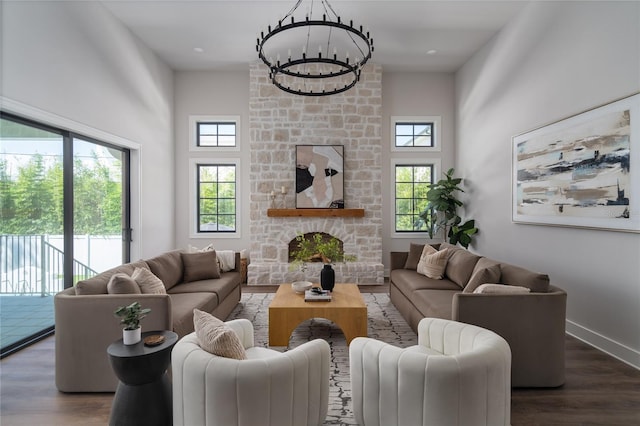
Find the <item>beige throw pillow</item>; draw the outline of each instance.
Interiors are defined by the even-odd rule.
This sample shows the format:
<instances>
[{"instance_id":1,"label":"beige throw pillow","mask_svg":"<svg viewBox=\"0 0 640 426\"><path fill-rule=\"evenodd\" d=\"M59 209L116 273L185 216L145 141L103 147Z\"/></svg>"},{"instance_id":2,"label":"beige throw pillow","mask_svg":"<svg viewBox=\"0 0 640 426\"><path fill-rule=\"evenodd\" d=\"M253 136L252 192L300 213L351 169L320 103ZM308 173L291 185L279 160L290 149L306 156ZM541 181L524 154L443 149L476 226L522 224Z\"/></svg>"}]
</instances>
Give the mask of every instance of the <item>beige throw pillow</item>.
<instances>
[{"instance_id":1,"label":"beige throw pillow","mask_svg":"<svg viewBox=\"0 0 640 426\"><path fill-rule=\"evenodd\" d=\"M529 291L531 290L525 287L500 284L487 283L481 285L474 290L474 293L489 294L519 294L531 292Z\"/></svg>"},{"instance_id":2,"label":"beige throw pillow","mask_svg":"<svg viewBox=\"0 0 640 426\"><path fill-rule=\"evenodd\" d=\"M442 279L446 268L449 255L449 249L444 249L439 251L429 245L425 245L419 262L417 266L417 272L430 278L435 279Z\"/></svg>"},{"instance_id":3,"label":"beige throw pillow","mask_svg":"<svg viewBox=\"0 0 640 426\"><path fill-rule=\"evenodd\" d=\"M184 270L183 273L183 278L184 282L189 282L208 279L220 278L220 270L215 251L205 251L207 252L187 253L181 253Z\"/></svg>"},{"instance_id":4,"label":"beige throw pillow","mask_svg":"<svg viewBox=\"0 0 640 426\"><path fill-rule=\"evenodd\" d=\"M130 276L125 273L116 273L111 276L109 281L107 285L107 290L108 294L140 294L141 292L140 288L136 281Z\"/></svg>"},{"instance_id":5,"label":"beige throw pillow","mask_svg":"<svg viewBox=\"0 0 640 426\"><path fill-rule=\"evenodd\" d=\"M487 283L497 283L500 281L501 271L500 266L496 264L486 267L475 270L468 283L464 288L463 293L472 293L481 285Z\"/></svg>"},{"instance_id":6,"label":"beige throw pillow","mask_svg":"<svg viewBox=\"0 0 640 426\"><path fill-rule=\"evenodd\" d=\"M203 350L218 356L235 359L242 360L246 359L246 352L237 334L221 320L210 314L194 308L194 326L197 339L200 346Z\"/></svg>"},{"instance_id":7,"label":"beige throw pillow","mask_svg":"<svg viewBox=\"0 0 640 426\"><path fill-rule=\"evenodd\" d=\"M166 290L164 285L162 281L155 275L149 270L145 268L135 268L132 277L136 282L140 288L141 294L166 294Z\"/></svg>"}]
</instances>

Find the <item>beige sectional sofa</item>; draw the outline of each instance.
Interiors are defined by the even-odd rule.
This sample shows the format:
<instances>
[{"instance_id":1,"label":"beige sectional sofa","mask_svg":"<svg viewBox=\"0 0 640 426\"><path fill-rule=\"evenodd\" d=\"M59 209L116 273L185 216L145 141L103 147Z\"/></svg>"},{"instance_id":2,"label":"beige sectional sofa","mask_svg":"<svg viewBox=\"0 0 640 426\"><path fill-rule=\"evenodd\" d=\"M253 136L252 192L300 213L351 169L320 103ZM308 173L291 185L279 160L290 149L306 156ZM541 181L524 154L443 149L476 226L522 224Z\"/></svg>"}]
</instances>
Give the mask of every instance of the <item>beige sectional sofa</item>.
<instances>
[{"instance_id":1,"label":"beige sectional sofa","mask_svg":"<svg viewBox=\"0 0 640 426\"><path fill-rule=\"evenodd\" d=\"M220 271L214 252L208 254L171 251L150 259L125 264L103 272L89 279L80 281L72 288L66 289L55 296L56 385L59 390L65 392L114 392L118 382L111 368L106 351L108 345L122 337L122 326L114 315L116 308L137 301L145 308L151 308L151 313L141 321L142 331L173 330L181 337L194 331L193 308L208 312L223 320L228 316L240 300L241 292L240 255L235 254L235 269L225 272ZM131 276L136 268L144 268L149 270L163 282L165 292L154 294L146 293L140 294L124 293L108 284L115 274L122 273Z\"/></svg>"},{"instance_id":2,"label":"beige sectional sofa","mask_svg":"<svg viewBox=\"0 0 640 426\"><path fill-rule=\"evenodd\" d=\"M392 252L390 262L390 299L410 325L415 331L420 320L425 317L443 318L476 325L493 331L502 336L509 343L512 353L512 387L556 387L564 384L566 295L563 290L550 284L548 276L530 271L523 268L477 255L462 248L445 243L433 246L441 250L446 248L450 250L443 279L434 279L418 273L416 267L424 246L412 244L409 252ZM531 291L524 293L476 293L477 287L487 283L499 283L508 286L526 287Z\"/></svg>"}]
</instances>

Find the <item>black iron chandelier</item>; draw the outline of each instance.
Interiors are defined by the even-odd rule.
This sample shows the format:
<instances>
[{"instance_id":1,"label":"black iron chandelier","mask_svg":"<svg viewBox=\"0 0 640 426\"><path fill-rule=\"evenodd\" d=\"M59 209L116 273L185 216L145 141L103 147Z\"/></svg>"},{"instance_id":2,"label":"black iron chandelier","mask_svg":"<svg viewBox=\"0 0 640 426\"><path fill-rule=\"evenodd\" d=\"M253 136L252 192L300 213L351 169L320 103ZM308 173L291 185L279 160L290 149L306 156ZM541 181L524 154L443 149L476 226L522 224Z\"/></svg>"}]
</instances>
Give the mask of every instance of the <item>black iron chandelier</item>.
<instances>
[{"instance_id":1,"label":"black iron chandelier","mask_svg":"<svg viewBox=\"0 0 640 426\"><path fill-rule=\"evenodd\" d=\"M355 27L352 20L347 26L335 12L327 0L320 0L318 8L323 10L314 17L314 0L303 17L294 15L304 0L298 0L293 8L273 26L269 25L267 33L261 32L256 45L258 56L269 67L269 80L281 90L292 94L308 96L325 96L344 92L355 86L360 79L361 69L371 57L373 50L373 39L369 35L369 31L363 31L363 26ZM317 54L311 52L317 47ZM321 14L322 19L316 18Z\"/></svg>"}]
</instances>

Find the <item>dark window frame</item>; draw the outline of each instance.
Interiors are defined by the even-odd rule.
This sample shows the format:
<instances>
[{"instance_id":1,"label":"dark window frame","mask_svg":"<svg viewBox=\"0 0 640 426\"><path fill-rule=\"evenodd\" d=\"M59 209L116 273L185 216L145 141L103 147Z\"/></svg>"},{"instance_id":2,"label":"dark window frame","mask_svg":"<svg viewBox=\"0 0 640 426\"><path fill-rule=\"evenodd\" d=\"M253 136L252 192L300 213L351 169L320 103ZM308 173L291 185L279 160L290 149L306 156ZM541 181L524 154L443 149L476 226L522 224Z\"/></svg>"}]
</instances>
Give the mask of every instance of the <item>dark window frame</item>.
<instances>
[{"instance_id":1,"label":"dark window frame","mask_svg":"<svg viewBox=\"0 0 640 426\"><path fill-rule=\"evenodd\" d=\"M238 168L237 164L220 162L216 163L202 162L195 163L196 171L196 234L234 234L238 232L238 226L237 222L238 218L238 177L237 172ZM204 167L233 167L235 172L235 178L233 182L227 181L221 181L218 179L214 181L201 181L201 169ZM213 183L217 184L224 183L233 183L234 187L234 198L223 197L219 197L219 191L216 197L201 197L201 183ZM201 216L211 216L216 218L228 216L233 216L235 225L233 230L219 230L220 223L219 220L216 220L217 230L203 230L201 227ZM233 215L225 213L219 213L219 203L216 203L216 214L206 214L201 211L202 200L233 200L234 204L234 211Z\"/></svg>"},{"instance_id":2,"label":"dark window frame","mask_svg":"<svg viewBox=\"0 0 640 426\"><path fill-rule=\"evenodd\" d=\"M202 121L196 121L195 125L196 127L196 147L201 148L234 148L238 146L237 141L237 130L238 124L234 121L228 121L224 120L218 121L204 120ZM220 145L219 140L221 136L233 136L234 140L234 145ZM219 128L222 125L231 125L235 128L233 134L220 133ZM215 137L216 144L201 144L202 135L203 136ZM202 133L202 126L216 126L216 132L211 134L207 133Z\"/></svg>"},{"instance_id":3,"label":"dark window frame","mask_svg":"<svg viewBox=\"0 0 640 426\"><path fill-rule=\"evenodd\" d=\"M393 226L394 232L398 234L417 233L428 233L427 229L416 229L416 225L417 221L423 221L419 216L419 212L415 210L416 200L422 200L426 201L426 193L424 198L415 198L415 185L425 183L415 180L415 168L420 167L425 167L430 169L430 174L431 180L428 185L433 185L436 166L434 163L409 163L401 162L395 164L393 169L394 199ZM401 182L397 181L397 167L412 167L412 180L409 182ZM411 184L412 197L408 198L399 198L397 188L398 183L407 184ZM408 214L398 214L398 200L411 200L412 207L412 213ZM408 216L411 218L412 228L411 230L397 229L399 215L400 216Z\"/></svg>"},{"instance_id":4,"label":"dark window frame","mask_svg":"<svg viewBox=\"0 0 640 426\"><path fill-rule=\"evenodd\" d=\"M435 139L436 141L436 125L435 121L396 121L394 124L394 147L399 149L406 148L435 148L436 146ZM420 134L416 134L415 130L416 126L424 127L425 126L430 128L430 145L415 145L414 141L417 136L420 136ZM410 136L412 139L412 145L398 145L397 140L398 136ZM412 134L398 134L398 126L412 126Z\"/></svg>"}]
</instances>

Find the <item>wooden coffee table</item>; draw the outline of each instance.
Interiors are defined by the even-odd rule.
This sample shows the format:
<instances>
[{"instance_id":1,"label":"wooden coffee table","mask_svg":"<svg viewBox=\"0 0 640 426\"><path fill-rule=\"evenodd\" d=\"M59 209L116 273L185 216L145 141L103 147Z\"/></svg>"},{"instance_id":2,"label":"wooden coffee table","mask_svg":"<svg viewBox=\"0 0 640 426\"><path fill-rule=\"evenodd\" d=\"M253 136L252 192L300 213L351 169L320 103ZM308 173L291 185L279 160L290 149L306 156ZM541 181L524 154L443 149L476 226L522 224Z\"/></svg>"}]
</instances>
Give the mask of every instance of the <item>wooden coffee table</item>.
<instances>
[{"instance_id":1,"label":"wooden coffee table","mask_svg":"<svg viewBox=\"0 0 640 426\"><path fill-rule=\"evenodd\" d=\"M305 303L304 294L297 294L292 288L290 284L283 284L279 287L273 300L269 306L269 346L287 346L292 332L301 322L313 318L324 318L332 321L342 329L348 345L353 338L360 336L367 337L367 307L356 284L336 284L332 293L332 300L327 302L314 301Z\"/></svg>"}]
</instances>

